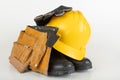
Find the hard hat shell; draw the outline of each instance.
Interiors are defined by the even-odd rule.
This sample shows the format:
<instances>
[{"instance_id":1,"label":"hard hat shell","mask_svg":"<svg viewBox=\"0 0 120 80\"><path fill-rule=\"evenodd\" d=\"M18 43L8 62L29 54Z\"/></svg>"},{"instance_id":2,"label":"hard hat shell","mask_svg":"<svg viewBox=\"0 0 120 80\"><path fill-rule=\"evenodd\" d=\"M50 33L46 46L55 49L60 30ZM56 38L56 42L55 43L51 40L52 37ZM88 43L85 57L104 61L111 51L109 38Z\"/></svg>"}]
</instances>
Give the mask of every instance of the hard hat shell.
<instances>
[{"instance_id":1,"label":"hard hat shell","mask_svg":"<svg viewBox=\"0 0 120 80\"><path fill-rule=\"evenodd\" d=\"M65 13L64 15L60 16L53 16L51 20L48 22L47 26L53 26L59 28L58 33L57 31L57 36L58 34L59 38L55 44L53 46L54 48L65 55L66 55L74 59L78 60L82 60L84 58L86 51L86 45L89 39L91 30L90 31L90 27L88 23L83 15L80 11L75 11L71 10L71 11Z\"/></svg>"}]
</instances>

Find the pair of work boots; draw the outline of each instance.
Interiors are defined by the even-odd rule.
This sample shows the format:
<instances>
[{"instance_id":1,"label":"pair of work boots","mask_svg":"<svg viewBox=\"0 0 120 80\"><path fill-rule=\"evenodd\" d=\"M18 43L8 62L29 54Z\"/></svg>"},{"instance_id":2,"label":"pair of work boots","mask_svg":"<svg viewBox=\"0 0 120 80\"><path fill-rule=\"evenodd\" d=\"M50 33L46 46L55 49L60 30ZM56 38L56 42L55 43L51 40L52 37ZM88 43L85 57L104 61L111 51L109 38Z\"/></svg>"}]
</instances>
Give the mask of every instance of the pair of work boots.
<instances>
[{"instance_id":1,"label":"pair of work boots","mask_svg":"<svg viewBox=\"0 0 120 80\"><path fill-rule=\"evenodd\" d=\"M87 58L82 59L84 60L79 61L75 60L64 55L57 51L58 50L52 49L50 61L49 65L48 74L48 75L53 76L61 76L67 74L73 73L75 71L81 71L86 70L92 68L92 64L90 60Z\"/></svg>"}]
</instances>

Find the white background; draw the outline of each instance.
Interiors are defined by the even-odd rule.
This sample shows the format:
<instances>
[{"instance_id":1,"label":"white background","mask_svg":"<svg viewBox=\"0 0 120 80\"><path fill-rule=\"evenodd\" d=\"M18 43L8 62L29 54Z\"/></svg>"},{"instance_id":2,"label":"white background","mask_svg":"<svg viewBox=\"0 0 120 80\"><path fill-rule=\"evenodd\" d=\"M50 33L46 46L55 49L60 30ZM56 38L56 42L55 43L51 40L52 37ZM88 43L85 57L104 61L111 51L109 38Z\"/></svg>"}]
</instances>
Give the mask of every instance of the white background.
<instances>
[{"instance_id":1,"label":"white background","mask_svg":"<svg viewBox=\"0 0 120 80\"><path fill-rule=\"evenodd\" d=\"M120 1L118 0L42 0L0 0L0 80L120 80ZM87 52L86 57L90 58L93 64L93 69L83 72L76 72L70 75L61 77L50 77L39 74L41 73L30 72L22 74L16 71L16 70L9 62L8 58L10 55L12 47L14 41L16 41L20 31L24 29L25 29L26 25L35 25L34 21L33 20L35 16L45 13L59 6L60 5L64 5L73 7L76 11L76 9L81 10L84 15L88 21L91 26L92 32L91 38L88 45L87 46Z\"/></svg>"}]
</instances>

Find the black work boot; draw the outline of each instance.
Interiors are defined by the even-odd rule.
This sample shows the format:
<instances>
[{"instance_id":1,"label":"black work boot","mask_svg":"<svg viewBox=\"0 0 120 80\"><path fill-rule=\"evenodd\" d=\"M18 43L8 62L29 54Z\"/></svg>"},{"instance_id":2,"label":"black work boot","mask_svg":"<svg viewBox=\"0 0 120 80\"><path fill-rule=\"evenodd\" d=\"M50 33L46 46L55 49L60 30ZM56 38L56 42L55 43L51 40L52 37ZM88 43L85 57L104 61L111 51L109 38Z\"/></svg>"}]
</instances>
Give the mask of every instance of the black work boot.
<instances>
[{"instance_id":1,"label":"black work boot","mask_svg":"<svg viewBox=\"0 0 120 80\"><path fill-rule=\"evenodd\" d=\"M63 55L54 49L52 49L50 61L49 65L48 74L48 75L53 76L61 76L67 74L69 74L75 71L74 66L72 63L73 62L71 62L66 59L65 58Z\"/></svg>"},{"instance_id":2,"label":"black work boot","mask_svg":"<svg viewBox=\"0 0 120 80\"><path fill-rule=\"evenodd\" d=\"M67 60L71 61L74 65L75 66L75 70L78 71L87 70L92 68L92 64L90 60L87 58L82 59L84 60L79 61L66 56L65 56Z\"/></svg>"}]
</instances>

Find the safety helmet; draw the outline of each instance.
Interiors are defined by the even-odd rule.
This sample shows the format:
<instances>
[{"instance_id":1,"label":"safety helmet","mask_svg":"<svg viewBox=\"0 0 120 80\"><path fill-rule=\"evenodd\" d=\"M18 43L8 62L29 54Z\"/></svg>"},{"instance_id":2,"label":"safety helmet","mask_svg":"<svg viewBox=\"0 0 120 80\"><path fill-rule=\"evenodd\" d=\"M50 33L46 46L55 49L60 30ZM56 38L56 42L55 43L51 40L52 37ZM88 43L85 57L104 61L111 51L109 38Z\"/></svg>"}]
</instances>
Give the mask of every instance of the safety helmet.
<instances>
[{"instance_id":1,"label":"safety helmet","mask_svg":"<svg viewBox=\"0 0 120 80\"><path fill-rule=\"evenodd\" d=\"M57 33L57 34L59 37L59 38L53 46L53 48L54 48L58 51L64 54L65 55L77 60L82 60L84 58L86 51L86 45L89 39L90 35L91 32L90 27L88 23L83 15L80 11L75 11L71 10L71 11L65 13L64 15L60 16L53 16L49 22L48 21L47 26L53 26L58 28L59 29Z\"/></svg>"}]
</instances>

